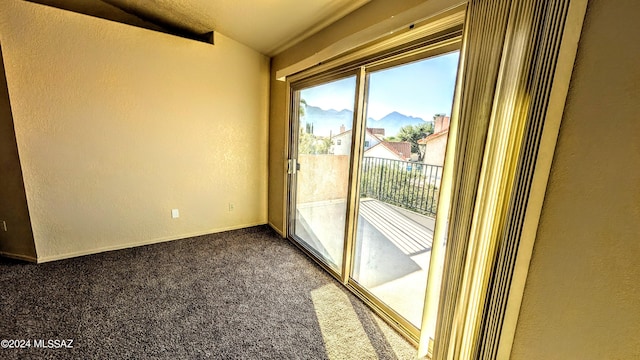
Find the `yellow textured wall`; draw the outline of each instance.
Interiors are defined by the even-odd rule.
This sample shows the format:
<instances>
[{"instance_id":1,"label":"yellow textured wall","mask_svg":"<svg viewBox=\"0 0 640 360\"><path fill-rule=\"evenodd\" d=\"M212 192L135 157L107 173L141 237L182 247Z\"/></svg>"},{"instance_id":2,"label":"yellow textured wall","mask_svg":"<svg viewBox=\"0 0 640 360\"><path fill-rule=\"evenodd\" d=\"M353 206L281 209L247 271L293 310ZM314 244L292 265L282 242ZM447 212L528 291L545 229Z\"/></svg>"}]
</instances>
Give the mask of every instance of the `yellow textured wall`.
<instances>
[{"instance_id":1,"label":"yellow textured wall","mask_svg":"<svg viewBox=\"0 0 640 360\"><path fill-rule=\"evenodd\" d=\"M360 45L368 39L358 36L365 33L371 35L376 33L372 28L387 30L379 24L393 23L393 18L399 14L403 14L402 19L413 19L407 21L416 21L449 9L465 1L462 0L409 0L401 1L373 0L365 5L326 28L300 43L286 50L272 58L271 69L269 139L269 222L276 230L282 232L286 226L284 217L286 190L286 164L287 156L286 149L288 120L286 114L287 96L286 82L276 80L276 72L312 56L322 50L330 47L334 44L347 38L352 37L354 41L352 45ZM417 11L412 11L419 7Z\"/></svg>"},{"instance_id":2,"label":"yellow textured wall","mask_svg":"<svg viewBox=\"0 0 640 360\"><path fill-rule=\"evenodd\" d=\"M21 168L19 160L12 115L2 56L2 49L0 49L0 253L9 256L35 261L36 254L27 205ZM7 225L7 231L4 231L3 220Z\"/></svg>"},{"instance_id":3,"label":"yellow textured wall","mask_svg":"<svg viewBox=\"0 0 640 360\"><path fill-rule=\"evenodd\" d=\"M640 24L636 16L640 13L640 3L634 0L605 1L590 0L578 51L539 226L512 351L512 359L640 359L640 120L640 68L637 63L640 56Z\"/></svg>"},{"instance_id":4,"label":"yellow textured wall","mask_svg":"<svg viewBox=\"0 0 640 360\"><path fill-rule=\"evenodd\" d=\"M267 219L267 126L269 90L269 59L219 33L214 46L22 1L5 0L0 13L0 33L17 141L39 262L59 258L265 223ZM180 209L180 219L171 219L171 208ZM229 211L229 202L235 205L234 211Z\"/></svg>"}]
</instances>

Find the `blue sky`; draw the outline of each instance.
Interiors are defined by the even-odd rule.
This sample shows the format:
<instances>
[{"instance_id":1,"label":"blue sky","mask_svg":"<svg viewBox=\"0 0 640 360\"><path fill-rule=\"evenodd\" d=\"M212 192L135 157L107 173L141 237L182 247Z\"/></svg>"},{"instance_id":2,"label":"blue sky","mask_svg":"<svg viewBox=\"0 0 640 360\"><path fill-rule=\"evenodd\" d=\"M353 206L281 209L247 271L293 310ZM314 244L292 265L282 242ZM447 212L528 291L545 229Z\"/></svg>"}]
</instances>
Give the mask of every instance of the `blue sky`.
<instances>
[{"instance_id":1,"label":"blue sky","mask_svg":"<svg viewBox=\"0 0 640 360\"><path fill-rule=\"evenodd\" d=\"M454 52L401 66L370 73L370 81L367 117L379 119L394 111L407 115L431 120L434 114L439 113L450 114L454 89L459 53ZM303 90L300 97L306 100L308 105L316 106L326 110L331 109L339 110L346 109L353 110L353 101L355 94L355 76L345 79Z\"/></svg>"}]
</instances>

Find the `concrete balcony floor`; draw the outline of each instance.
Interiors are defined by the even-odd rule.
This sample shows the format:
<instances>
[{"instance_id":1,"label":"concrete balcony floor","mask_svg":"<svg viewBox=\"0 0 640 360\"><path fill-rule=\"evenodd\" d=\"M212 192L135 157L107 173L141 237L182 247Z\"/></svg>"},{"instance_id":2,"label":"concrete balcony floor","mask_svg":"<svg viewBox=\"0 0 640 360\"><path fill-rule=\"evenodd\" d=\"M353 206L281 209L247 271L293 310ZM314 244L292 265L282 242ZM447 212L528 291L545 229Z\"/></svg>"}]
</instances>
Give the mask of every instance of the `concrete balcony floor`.
<instances>
[{"instance_id":1,"label":"concrete balcony floor","mask_svg":"<svg viewBox=\"0 0 640 360\"><path fill-rule=\"evenodd\" d=\"M371 198L362 198L360 204L353 271L350 277L409 321L419 328L421 325L434 225L434 219ZM296 235L313 248L331 265L339 270L342 260L346 202L338 200L303 204L299 204L295 231Z\"/></svg>"}]
</instances>

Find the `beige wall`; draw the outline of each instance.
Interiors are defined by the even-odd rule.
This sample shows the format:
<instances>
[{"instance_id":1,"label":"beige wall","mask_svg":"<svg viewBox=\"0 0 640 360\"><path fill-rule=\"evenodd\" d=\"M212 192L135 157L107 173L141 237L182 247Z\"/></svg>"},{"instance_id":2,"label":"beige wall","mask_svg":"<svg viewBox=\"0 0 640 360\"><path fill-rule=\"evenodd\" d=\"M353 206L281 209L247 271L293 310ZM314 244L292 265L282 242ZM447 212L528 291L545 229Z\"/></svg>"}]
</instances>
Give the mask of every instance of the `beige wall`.
<instances>
[{"instance_id":1,"label":"beige wall","mask_svg":"<svg viewBox=\"0 0 640 360\"><path fill-rule=\"evenodd\" d=\"M19 160L11 110L2 56L2 49L0 49L0 254L35 261L36 257L35 247L32 233L24 188L22 173ZM4 231L2 221L6 222L8 231Z\"/></svg>"},{"instance_id":2,"label":"beige wall","mask_svg":"<svg viewBox=\"0 0 640 360\"><path fill-rule=\"evenodd\" d=\"M301 155L297 159L302 168L298 173L298 178L297 203L300 204L336 200L346 200L348 192L349 162L349 156L345 155Z\"/></svg>"},{"instance_id":3,"label":"beige wall","mask_svg":"<svg viewBox=\"0 0 640 360\"><path fill-rule=\"evenodd\" d=\"M282 232L285 227L284 211L286 206L285 202L286 182L286 149L288 120L286 116L287 91L285 82L276 80L276 72L314 55L322 50L329 48L337 42L344 44L345 39L353 38L353 45L362 44L357 42L366 40L366 36L381 35L377 30L389 30L382 26L386 23L392 26L397 23L394 19L413 21L420 20L426 16L433 15L465 2L461 0L406 0L402 1L372 0L367 4L328 27L293 47L288 49L272 58L271 75L271 93L269 131L269 222L277 231Z\"/></svg>"},{"instance_id":4,"label":"beige wall","mask_svg":"<svg viewBox=\"0 0 640 360\"><path fill-rule=\"evenodd\" d=\"M640 23L636 17L640 12L640 3L634 0L607 1L590 0L579 48L535 244L512 353L512 359L640 359L640 120L640 69L637 62L640 57Z\"/></svg>"},{"instance_id":5,"label":"beige wall","mask_svg":"<svg viewBox=\"0 0 640 360\"><path fill-rule=\"evenodd\" d=\"M39 262L71 256L265 223L267 219L267 134L269 59L218 33L214 46L22 1L6 0L0 13L0 32L17 141ZM180 208L180 219L170 219L171 208ZM229 211L229 203L234 203L235 211Z\"/></svg>"},{"instance_id":6,"label":"beige wall","mask_svg":"<svg viewBox=\"0 0 640 360\"><path fill-rule=\"evenodd\" d=\"M448 139L448 131L446 134L430 139L424 147L425 149L423 162L426 164L431 165L443 166L446 151L446 147Z\"/></svg>"}]
</instances>

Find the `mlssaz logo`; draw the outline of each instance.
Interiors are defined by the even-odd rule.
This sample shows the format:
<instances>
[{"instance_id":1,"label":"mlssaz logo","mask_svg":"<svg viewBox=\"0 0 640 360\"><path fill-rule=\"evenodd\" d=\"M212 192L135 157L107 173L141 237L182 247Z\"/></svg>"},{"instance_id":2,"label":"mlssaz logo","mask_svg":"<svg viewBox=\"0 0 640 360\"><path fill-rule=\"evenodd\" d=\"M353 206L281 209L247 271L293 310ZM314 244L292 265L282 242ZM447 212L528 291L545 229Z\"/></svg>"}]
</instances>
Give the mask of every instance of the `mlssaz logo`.
<instances>
[{"instance_id":1,"label":"mlssaz logo","mask_svg":"<svg viewBox=\"0 0 640 360\"><path fill-rule=\"evenodd\" d=\"M38 340L34 340L34 347L37 348L62 349L60 348L73 348L73 344L74 340L70 339L53 339L45 340L42 339Z\"/></svg>"}]
</instances>

